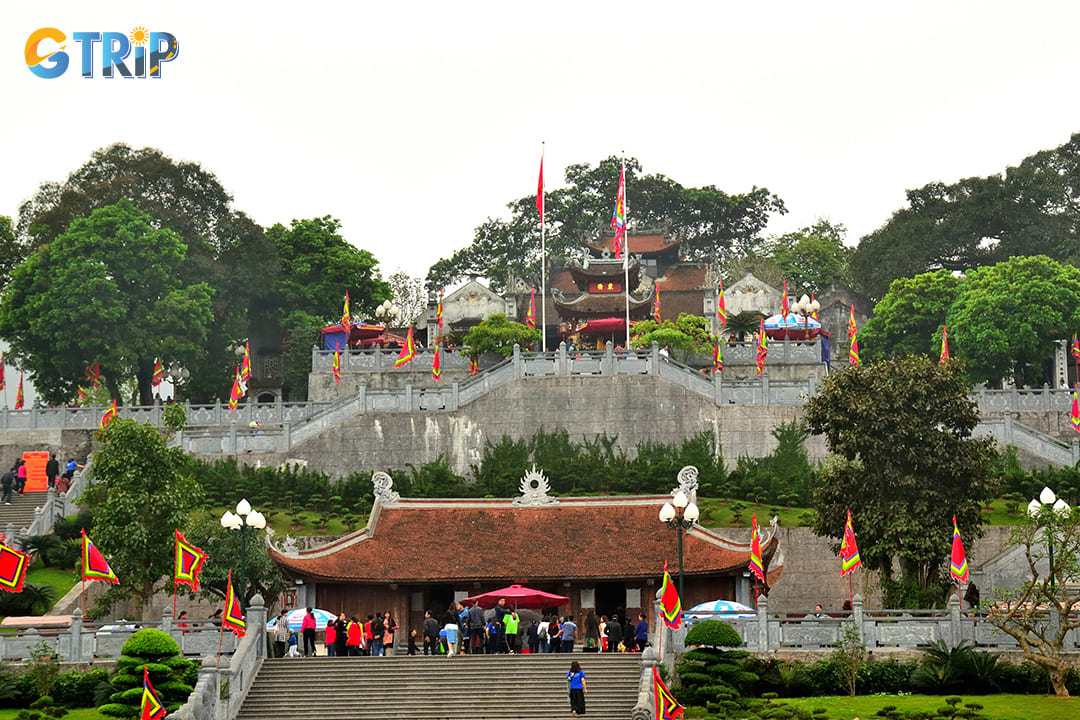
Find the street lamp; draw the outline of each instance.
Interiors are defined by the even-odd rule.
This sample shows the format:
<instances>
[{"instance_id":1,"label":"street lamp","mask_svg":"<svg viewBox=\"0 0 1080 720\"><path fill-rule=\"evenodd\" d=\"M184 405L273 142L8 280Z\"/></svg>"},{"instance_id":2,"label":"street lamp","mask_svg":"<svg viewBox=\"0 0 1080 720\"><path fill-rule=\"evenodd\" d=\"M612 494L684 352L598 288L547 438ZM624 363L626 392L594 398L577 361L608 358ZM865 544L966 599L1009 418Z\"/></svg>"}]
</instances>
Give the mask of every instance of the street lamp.
<instances>
[{"instance_id":1,"label":"street lamp","mask_svg":"<svg viewBox=\"0 0 1080 720\"><path fill-rule=\"evenodd\" d=\"M1044 487L1040 494L1038 499L1033 499L1029 504L1027 509L1030 517L1045 527L1047 540L1049 569L1049 584L1052 591L1054 587L1054 542L1053 526L1055 519L1065 519L1071 514L1071 506L1061 498L1057 498L1051 489Z\"/></svg>"},{"instance_id":2,"label":"street lamp","mask_svg":"<svg viewBox=\"0 0 1080 720\"><path fill-rule=\"evenodd\" d=\"M388 327L392 326L401 314L400 308L389 300L386 300L377 307L375 313L376 317L381 320L385 319Z\"/></svg>"},{"instance_id":3,"label":"street lamp","mask_svg":"<svg viewBox=\"0 0 1080 720\"><path fill-rule=\"evenodd\" d=\"M239 530L241 539L240 546L240 579L238 583L238 592L241 598L246 598L246 537L249 530L263 530L266 526L266 520L262 513L252 509L251 505L246 499L242 499L237 505L235 514L227 509L220 519L221 526L230 530Z\"/></svg>"},{"instance_id":4,"label":"street lamp","mask_svg":"<svg viewBox=\"0 0 1080 720\"><path fill-rule=\"evenodd\" d=\"M686 530L690 530L701 515L696 504L692 502L686 493L680 489L674 496L670 502L665 502L659 512L660 521L678 533L679 592L680 601L683 597L684 583L684 567L683 536Z\"/></svg>"},{"instance_id":5,"label":"street lamp","mask_svg":"<svg viewBox=\"0 0 1080 720\"><path fill-rule=\"evenodd\" d=\"M804 326L808 327L808 321L810 317L820 309L820 303L815 300L811 301L805 293L799 300L791 306L791 309L804 319Z\"/></svg>"},{"instance_id":6,"label":"street lamp","mask_svg":"<svg viewBox=\"0 0 1080 720\"><path fill-rule=\"evenodd\" d=\"M174 361L170 365L168 372L168 379L173 384L174 388L179 385L187 381L190 377L190 371L186 368L182 367L178 362Z\"/></svg>"}]
</instances>

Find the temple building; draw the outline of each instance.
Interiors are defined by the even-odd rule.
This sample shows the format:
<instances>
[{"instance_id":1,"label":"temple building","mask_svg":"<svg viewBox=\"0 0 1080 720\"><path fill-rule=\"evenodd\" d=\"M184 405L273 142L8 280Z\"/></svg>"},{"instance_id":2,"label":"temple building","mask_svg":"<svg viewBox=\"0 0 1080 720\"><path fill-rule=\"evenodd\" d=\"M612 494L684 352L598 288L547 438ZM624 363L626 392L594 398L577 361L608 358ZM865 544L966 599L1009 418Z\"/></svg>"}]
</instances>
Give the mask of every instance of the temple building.
<instances>
[{"instance_id":1,"label":"temple building","mask_svg":"<svg viewBox=\"0 0 1080 720\"><path fill-rule=\"evenodd\" d=\"M280 547L271 547L271 556L297 585L297 604L352 614L392 611L405 632L421 626L425 609L440 614L454 601L517 583L571 598L569 604L545 612L576 615L590 608L601 614L635 617L638 612L651 613L666 561L674 578L678 571L677 532L660 521L657 513L670 496L554 497L547 494L548 480L534 468L521 481L522 496L510 499L414 499L398 497L387 474L375 473L376 498L366 527L316 549L299 550L288 540ZM752 603L753 591L748 568L750 550L748 532L745 543L731 540L724 533L696 525L685 533L683 554L685 587L684 607L711 600L726 599ZM771 583L783 569L774 529L766 531L761 544Z\"/></svg>"}]
</instances>

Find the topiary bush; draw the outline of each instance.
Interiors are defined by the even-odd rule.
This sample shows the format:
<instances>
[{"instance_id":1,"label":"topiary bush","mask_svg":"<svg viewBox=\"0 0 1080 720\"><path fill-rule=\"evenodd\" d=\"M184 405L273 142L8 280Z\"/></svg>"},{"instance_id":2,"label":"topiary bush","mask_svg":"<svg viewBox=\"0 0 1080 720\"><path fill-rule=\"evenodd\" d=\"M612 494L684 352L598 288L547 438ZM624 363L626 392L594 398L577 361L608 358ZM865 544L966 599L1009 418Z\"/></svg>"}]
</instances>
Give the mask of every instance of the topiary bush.
<instances>
[{"instance_id":1,"label":"topiary bush","mask_svg":"<svg viewBox=\"0 0 1080 720\"><path fill-rule=\"evenodd\" d=\"M123 656L117 660L118 672L110 682L114 691L107 698L108 702L98 705L98 711L104 715L120 718L130 718L138 715L141 696L144 670L148 673L151 682L159 693L168 712L172 712L185 702L193 687L184 681L195 667L195 663L180 657L179 645L167 634L155 629L143 629L132 635L122 648Z\"/></svg>"},{"instance_id":2,"label":"topiary bush","mask_svg":"<svg viewBox=\"0 0 1080 720\"><path fill-rule=\"evenodd\" d=\"M743 645L743 641L736 630L729 624L719 620L707 620L695 624L686 635L685 642L686 646L723 647L738 647Z\"/></svg>"}]
</instances>

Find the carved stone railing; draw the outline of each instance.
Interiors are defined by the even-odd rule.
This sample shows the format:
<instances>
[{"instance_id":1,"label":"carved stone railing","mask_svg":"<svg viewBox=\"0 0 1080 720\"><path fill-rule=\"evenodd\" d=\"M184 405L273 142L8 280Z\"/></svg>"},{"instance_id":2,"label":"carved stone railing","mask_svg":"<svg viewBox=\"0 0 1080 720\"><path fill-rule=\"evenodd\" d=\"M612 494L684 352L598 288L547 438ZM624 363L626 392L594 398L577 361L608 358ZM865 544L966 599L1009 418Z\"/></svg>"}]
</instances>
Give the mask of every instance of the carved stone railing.
<instances>
[{"instance_id":1,"label":"carved stone railing","mask_svg":"<svg viewBox=\"0 0 1080 720\"><path fill-rule=\"evenodd\" d=\"M89 470L91 463L88 459L86 467L74 473L72 483L66 492L58 492L53 488L49 488L46 492L46 500L44 505L35 508L33 519L28 527L17 528L10 522L4 531L7 536L14 539L22 539L30 536L47 534L51 533L56 520L77 512L76 499L90 481Z\"/></svg>"},{"instance_id":2,"label":"carved stone railing","mask_svg":"<svg viewBox=\"0 0 1080 720\"><path fill-rule=\"evenodd\" d=\"M395 365L401 350L375 348L359 350L351 348L340 353L341 372L413 372L420 371L431 372L434 358L434 348L426 348L417 352L410 364L395 369ZM468 370L470 364L470 357L467 353L467 347L450 350L443 348L440 352L440 367L447 370L452 369ZM313 347L311 373L327 373L332 371L334 352Z\"/></svg>"}]
</instances>

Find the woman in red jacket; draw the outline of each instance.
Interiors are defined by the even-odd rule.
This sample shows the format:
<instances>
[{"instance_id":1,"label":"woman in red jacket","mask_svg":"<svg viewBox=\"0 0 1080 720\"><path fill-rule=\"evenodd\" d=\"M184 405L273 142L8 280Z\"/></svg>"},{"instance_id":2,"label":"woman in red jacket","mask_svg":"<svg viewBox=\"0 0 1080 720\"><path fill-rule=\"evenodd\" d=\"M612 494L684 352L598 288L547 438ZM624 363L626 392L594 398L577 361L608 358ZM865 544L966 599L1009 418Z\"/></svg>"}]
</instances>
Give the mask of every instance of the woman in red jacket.
<instances>
[{"instance_id":1,"label":"woman in red jacket","mask_svg":"<svg viewBox=\"0 0 1080 720\"><path fill-rule=\"evenodd\" d=\"M301 627L303 640L303 654L306 656L316 656L316 620L311 607L308 607L302 621Z\"/></svg>"},{"instance_id":2,"label":"woman in red jacket","mask_svg":"<svg viewBox=\"0 0 1080 720\"><path fill-rule=\"evenodd\" d=\"M360 656L362 650L365 646L365 641L363 625L358 620L354 615L348 627L347 638L348 656Z\"/></svg>"}]
</instances>

